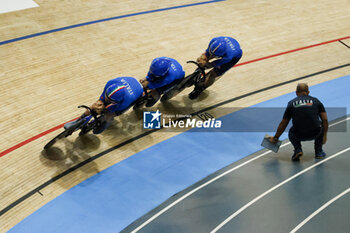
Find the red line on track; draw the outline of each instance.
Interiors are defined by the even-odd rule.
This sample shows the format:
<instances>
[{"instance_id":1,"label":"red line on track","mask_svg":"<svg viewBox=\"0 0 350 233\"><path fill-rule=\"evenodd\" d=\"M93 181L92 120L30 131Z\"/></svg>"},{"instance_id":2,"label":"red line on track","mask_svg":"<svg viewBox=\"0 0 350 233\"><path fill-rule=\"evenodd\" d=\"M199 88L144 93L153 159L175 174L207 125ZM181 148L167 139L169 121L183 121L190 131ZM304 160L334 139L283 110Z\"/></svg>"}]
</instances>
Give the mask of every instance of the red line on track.
<instances>
[{"instance_id":1,"label":"red line on track","mask_svg":"<svg viewBox=\"0 0 350 233\"><path fill-rule=\"evenodd\" d=\"M59 129L63 127L64 124L62 124L60 125L45 131L26 140L6 150L1 152L0 154L0 158L1 157L23 146L43 136Z\"/></svg>"},{"instance_id":2,"label":"red line on track","mask_svg":"<svg viewBox=\"0 0 350 233\"><path fill-rule=\"evenodd\" d=\"M328 41L312 45L307 46L292 50L264 57L252 60L237 64L235 67L252 63L259 61L264 60L275 57L303 50L319 46L339 41L341 40L350 39L350 36L346 36L348 37L345 37ZM63 127L64 124L62 124L45 131L26 140L15 145L10 148L0 152L0 157L1 157L25 145L33 141L59 129Z\"/></svg>"},{"instance_id":3,"label":"red line on track","mask_svg":"<svg viewBox=\"0 0 350 233\"><path fill-rule=\"evenodd\" d=\"M28 139L22 142L17 144L10 148L5 150L5 151L0 152L0 157L1 157L23 146L35 140L40 138L41 137L46 135L59 129L63 127L65 123L64 123L57 126L43 132ZM76 118L71 120L69 121L72 121L78 119Z\"/></svg>"},{"instance_id":4,"label":"red line on track","mask_svg":"<svg viewBox=\"0 0 350 233\"><path fill-rule=\"evenodd\" d=\"M235 67L247 64L252 63L263 60L279 56L295 52L302 50L303 50L319 46L327 44L336 42L341 40L350 39L350 36L346 36L348 37L345 37L333 40L320 43L312 45L307 46L300 48L288 51L276 54L264 57L252 60L237 64Z\"/></svg>"}]
</instances>

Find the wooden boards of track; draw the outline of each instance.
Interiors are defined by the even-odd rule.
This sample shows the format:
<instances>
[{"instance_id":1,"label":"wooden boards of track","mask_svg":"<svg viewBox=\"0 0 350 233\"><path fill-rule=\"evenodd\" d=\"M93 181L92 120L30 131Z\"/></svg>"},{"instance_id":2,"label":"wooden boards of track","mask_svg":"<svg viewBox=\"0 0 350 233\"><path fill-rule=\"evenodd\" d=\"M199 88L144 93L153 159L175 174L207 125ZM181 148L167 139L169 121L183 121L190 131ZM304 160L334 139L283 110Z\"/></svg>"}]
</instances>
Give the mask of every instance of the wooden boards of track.
<instances>
[{"instance_id":1,"label":"wooden boards of track","mask_svg":"<svg viewBox=\"0 0 350 233\"><path fill-rule=\"evenodd\" d=\"M220 35L233 36L240 42L244 53L241 63L307 46L348 36L350 18L346 7L347 1L312 1L306 7L304 1L285 2L282 7L279 1L251 1L224 1L142 14L65 30L11 43L0 45L0 99L2 103L0 118L0 152L17 145L41 133L76 117L82 112L75 107L81 104L90 104L98 98L106 81L115 77L125 75L143 79L152 59L159 56L173 57L183 64L187 74L195 68L184 62L194 59L202 53L212 37ZM141 115L129 112L117 120L113 126L102 135L88 135L83 138L71 137L59 143L50 155L65 159L53 161L45 158L42 149L46 142L57 134L59 130L44 135L0 158L0 209L3 210L30 192L83 161L125 141L135 137L141 133ZM235 67L196 101L187 99L188 89L166 105L158 104L153 109L159 108L162 112L175 111L178 107L203 108L280 83L343 65L349 62L349 49L338 41ZM115 3L104 1L77 1L72 2L52 1L37 1L40 7L0 15L0 41L99 19L183 5L201 1L154 1L150 2L130 1L119 1ZM46 186L0 216L0 231L6 231L21 220L46 203L87 178L140 151L177 134L162 131L138 139L81 167ZM297 82L293 82L228 103L225 107L245 107L293 91ZM314 75L304 80L311 85L349 74L349 66ZM210 111L218 116L225 114L217 108ZM350 44L347 38L344 43Z\"/></svg>"}]
</instances>

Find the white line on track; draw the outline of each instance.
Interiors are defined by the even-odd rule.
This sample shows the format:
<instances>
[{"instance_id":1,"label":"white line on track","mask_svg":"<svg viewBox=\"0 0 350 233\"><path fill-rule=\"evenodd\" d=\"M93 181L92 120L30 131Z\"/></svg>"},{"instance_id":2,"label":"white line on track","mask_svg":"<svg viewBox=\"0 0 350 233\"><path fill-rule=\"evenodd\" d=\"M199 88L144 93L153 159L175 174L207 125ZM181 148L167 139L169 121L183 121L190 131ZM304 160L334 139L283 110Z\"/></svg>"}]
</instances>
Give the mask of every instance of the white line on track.
<instances>
[{"instance_id":1,"label":"white line on track","mask_svg":"<svg viewBox=\"0 0 350 233\"><path fill-rule=\"evenodd\" d=\"M348 188L348 189L344 191L326 203L314 212L303 221L294 228L290 233L295 233L297 231L310 220L319 213L326 208L331 204L337 200L338 199L345 195L349 192L350 192L350 188Z\"/></svg>"},{"instance_id":2,"label":"white line on track","mask_svg":"<svg viewBox=\"0 0 350 233\"><path fill-rule=\"evenodd\" d=\"M335 125L339 124L350 119L350 117L347 118L342 120L334 123L328 126L331 127Z\"/></svg>"},{"instance_id":3,"label":"white line on track","mask_svg":"<svg viewBox=\"0 0 350 233\"><path fill-rule=\"evenodd\" d=\"M134 233L138 231L151 222L156 218L178 203L192 194L206 186L224 176L234 171L251 162L266 155L267 154L271 153L271 151L267 151L262 154L255 157L233 168L232 168L225 172L201 185L187 193L183 196L178 199L154 215L138 227L131 232L132 233ZM288 142L280 146L282 147L286 146L290 144L290 142Z\"/></svg>"},{"instance_id":4,"label":"white line on track","mask_svg":"<svg viewBox=\"0 0 350 233\"><path fill-rule=\"evenodd\" d=\"M288 182L301 175L315 167L326 162L327 161L340 155L350 150L350 147L349 147L345 149L324 159L321 161L301 171L287 179L258 196L235 212L227 218L209 233L214 233L221 229L221 228L239 214L253 204L265 196L278 188Z\"/></svg>"},{"instance_id":5,"label":"white line on track","mask_svg":"<svg viewBox=\"0 0 350 233\"><path fill-rule=\"evenodd\" d=\"M137 232L145 226L147 225L159 216L175 205L194 193L199 190L213 182L226 175L240 168L245 165L258 159L272 152L270 151L266 151L266 152L251 159L223 173L218 176L213 178L205 183L192 190L181 197L163 209L158 212L146 221L132 231L131 233L135 233ZM350 117L335 123L331 124L330 127L338 124L342 122L346 121L350 119ZM286 144L281 145L281 148L290 144L290 142L284 143Z\"/></svg>"}]
</instances>

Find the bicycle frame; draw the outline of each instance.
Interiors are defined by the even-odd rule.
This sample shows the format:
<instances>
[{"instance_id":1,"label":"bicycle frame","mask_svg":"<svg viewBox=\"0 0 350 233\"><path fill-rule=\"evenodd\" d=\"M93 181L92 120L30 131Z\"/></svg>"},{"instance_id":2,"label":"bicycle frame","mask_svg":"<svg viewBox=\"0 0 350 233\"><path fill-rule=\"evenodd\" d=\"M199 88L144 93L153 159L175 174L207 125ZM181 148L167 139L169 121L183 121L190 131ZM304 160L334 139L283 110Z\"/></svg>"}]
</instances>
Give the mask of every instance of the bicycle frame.
<instances>
[{"instance_id":1,"label":"bicycle frame","mask_svg":"<svg viewBox=\"0 0 350 233\"><path fill-rule=\"evenodd\" d=\"M98 122L97 113L93 110L87 106L83 105L81 105L77 107L80 108L85 108L89 110L91 114L87 116L84 117L82 122L71 127L66 129L51 140L47 143L44 147L45 150L49 148L59 139L70 136L72 133L80 129L81 131L79 135L82 135L86 133L92 129L97 126ZM92 124L88 126L89 123L91 123Z\"/></svg>"},{"instance_id":2,"label":"bicycle frame","mask_svg":"<svg viewBox=\"0 0 350 233\"><path fill-rule=\"evenodd\" d=\"M197 84L198 83L204 78L205 78L205 69L198 64L197 62L193 61L187 61L187 63L192 63L196 65L197 67L195 71L187 76L183 78L183 80L177 85L169 91L163 94L163 95L160 101L163 102L164 102L172 98L181 92L186 88L190 87Z\"/></svg>"}]
</instances>

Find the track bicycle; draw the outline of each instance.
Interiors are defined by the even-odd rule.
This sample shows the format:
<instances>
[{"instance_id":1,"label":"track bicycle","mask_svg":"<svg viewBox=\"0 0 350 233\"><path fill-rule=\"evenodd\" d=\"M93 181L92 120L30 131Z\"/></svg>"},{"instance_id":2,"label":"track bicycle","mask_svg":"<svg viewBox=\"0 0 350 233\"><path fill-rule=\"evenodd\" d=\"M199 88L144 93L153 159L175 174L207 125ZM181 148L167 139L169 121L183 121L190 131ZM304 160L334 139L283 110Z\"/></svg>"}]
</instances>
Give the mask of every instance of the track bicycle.
<instances>
[{"instance_id":1,"label":"track bicycle","mask_svg":"<svg viewBox=\"0 0 350 233\"><path fill-rule=\"evenodd\" d=\"M57 140L67 137L71 135L76 131L80 130L79 135L80 136L81 136L96 128L100 126L103 118L103 114L99 115L93 110L89 107L84 105L81 105L77 107L80 108L84 108L89 110L91 114L81 119L75 124L68 128L64 129L64 131L59 134L47 143L44 147L45 150L49 149L52 145L54 145Z\"/></svg>"},{"instance_id":2,"label":"track bicycle","mask_svg":"<svg viewBox=\"0 0 350 233\"><path fill-rule=\"evenodd\" d=\"M197 62L193 61L187 61L187 63L191 63L196 65L197 67L193 73L183 78L183 80L172 88L171 88L164 93L160 100L162 102L168 101L169 100L181 92L186 88L196 85L201 82L205 79L205 68L201 66Z\"/></svg>"}]
</instances>

